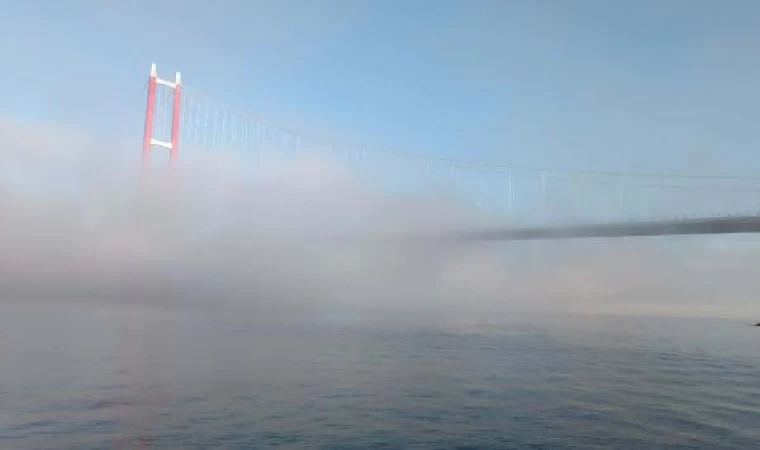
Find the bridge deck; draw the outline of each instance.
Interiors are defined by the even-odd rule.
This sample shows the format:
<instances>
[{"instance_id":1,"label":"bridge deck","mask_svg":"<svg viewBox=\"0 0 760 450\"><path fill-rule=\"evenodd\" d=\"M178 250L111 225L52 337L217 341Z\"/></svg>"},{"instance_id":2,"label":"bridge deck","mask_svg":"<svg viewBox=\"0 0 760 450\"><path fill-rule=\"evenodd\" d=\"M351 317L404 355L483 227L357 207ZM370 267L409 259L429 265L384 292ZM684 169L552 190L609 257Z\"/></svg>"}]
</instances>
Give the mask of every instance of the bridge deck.
<instances>
[{"instance_id":1,"label":"bridge deck","mask_svg":"<svg viewBox=\"0 0 760 450\"><path fill-rule=\"evenodd\" d=\"M465 240L494 240L499 241L522 240L537 240L583 238L600 238L646 236L709 234L752 233L760 233L760 215L756 216L746 216L715 218L706 218L672 221L658 221L631 223L619 223L546 227L514 228L504 227L484 230L462 231L447 233L438 236L446 239Z\"/></svg>"}]
</instances>

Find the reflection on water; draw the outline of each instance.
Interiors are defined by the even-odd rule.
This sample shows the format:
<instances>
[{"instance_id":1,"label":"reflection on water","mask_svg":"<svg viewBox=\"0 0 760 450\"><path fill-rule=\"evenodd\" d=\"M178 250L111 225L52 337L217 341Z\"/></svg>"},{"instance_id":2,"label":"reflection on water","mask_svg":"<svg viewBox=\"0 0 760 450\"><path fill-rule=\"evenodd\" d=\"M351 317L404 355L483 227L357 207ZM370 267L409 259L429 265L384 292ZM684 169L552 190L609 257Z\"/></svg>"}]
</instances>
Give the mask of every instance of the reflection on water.
<instances>
[{"instance_id":1,"label":"reflection on water","mask_svg":"<svg viewBox=\"0 0 760 450\"><path fill-rule=\"evenodd\" d=\"M70 305L66 308L3 306L0 319L0 447L25 449L84 448L239 448L278 445L287 448L349 448L375 446L390 448L531 448L542 449L601 448L750 449L760 443L760 329L725 320L557 316L524 316L460 322L360 314L332 315L318 319L284 322L260 321L251 314L226 314L204 311Z\"/></svg>"}]
</instances>

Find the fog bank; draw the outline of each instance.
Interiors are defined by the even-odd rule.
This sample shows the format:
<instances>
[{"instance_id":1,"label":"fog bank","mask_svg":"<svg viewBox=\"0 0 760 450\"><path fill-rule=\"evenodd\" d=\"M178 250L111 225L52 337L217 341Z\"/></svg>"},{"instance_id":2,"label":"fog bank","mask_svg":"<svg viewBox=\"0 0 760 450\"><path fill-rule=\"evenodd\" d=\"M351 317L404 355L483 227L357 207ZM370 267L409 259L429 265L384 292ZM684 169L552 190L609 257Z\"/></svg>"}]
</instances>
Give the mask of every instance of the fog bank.
<instances>
[{"instance_id":1,"label":"fog bank","mask_svg":"<svg viewBox=\"0 0 760 450\"><path fill-rule=\"evenodd\" d=\"M337 162L311 155L258 167L242 154L184 155L174 168L156 167L141 173L136 148L100 148L85 135L3 120L0 142L0 297L3 303L81 301L131 303L176 307L241 308L263 314L268 311L411 310L451 314L532 311L569 311L589 313L655 313L685 315L760 316L757 294L758 239L753 236L653 238L506 243L419 242L384 240L351 241L340 236L469 229L485 225L474 212L432 196L391 195L375 190L372 181L360 178Z\"/></svg>"}]
</instances>

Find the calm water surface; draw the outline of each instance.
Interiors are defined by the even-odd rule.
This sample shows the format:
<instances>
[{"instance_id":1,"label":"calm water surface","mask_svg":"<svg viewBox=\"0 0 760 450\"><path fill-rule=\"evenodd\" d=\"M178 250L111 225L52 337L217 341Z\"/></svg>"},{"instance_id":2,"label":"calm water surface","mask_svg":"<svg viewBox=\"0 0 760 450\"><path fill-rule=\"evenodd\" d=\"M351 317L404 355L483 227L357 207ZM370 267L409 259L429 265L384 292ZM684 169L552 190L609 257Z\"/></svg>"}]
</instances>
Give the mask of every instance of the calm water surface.
<instances>
[{"instance_id":1,"label":"calm water surface","mask_svg":"<svg viewBox=\"0 0 760 450\"><path fill-rule=\"evenodd\" d=\"M582 448L651 449L760 449L760 330L739 321L722 320L560 316L493 318L481 322L346 315L285 322L256 320L255 315L190 310L100 306L30 307L0 305L0 449L114 448L408 448L578 449Z\"/></svg>"}]
</instances>

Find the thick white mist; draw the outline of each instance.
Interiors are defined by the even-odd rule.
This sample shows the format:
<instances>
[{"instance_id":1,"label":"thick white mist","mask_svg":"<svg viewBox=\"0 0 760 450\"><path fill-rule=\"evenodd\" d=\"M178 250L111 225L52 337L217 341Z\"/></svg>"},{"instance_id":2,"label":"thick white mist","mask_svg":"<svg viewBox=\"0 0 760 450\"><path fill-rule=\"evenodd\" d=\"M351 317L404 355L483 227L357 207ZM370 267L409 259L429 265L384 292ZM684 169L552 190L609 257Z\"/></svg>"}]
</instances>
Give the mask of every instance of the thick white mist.
<instances>
[{"instance_id":1,"label":"thick white mist","mask_svg":"<svg viewBox=\"0 0 760 450\"><path fill-rule=\"evenodd\" d=\"M457 243L378 239L352 240L345 236L381 236L391 232L441 230L479 226L480 220L468 211L431 198L386 195L373 189L373 182L355 176L333 161L309 156L262 167L234 154L184 156L176 167L139 171L136 151L98 148L82 136L5 121L0 146L4 162L0 172L0 297L3 302L121 302L176 307L239 308L260 314L273 311L299 312L355 309L362 310L426 311L456 315L527 311L611 312L733 316L760 313L754 294L760 291L753 268L757 266L757 239L734 236L728 246L716 246L714 237L505 243Z\"/></svg>"}]
</instances>

